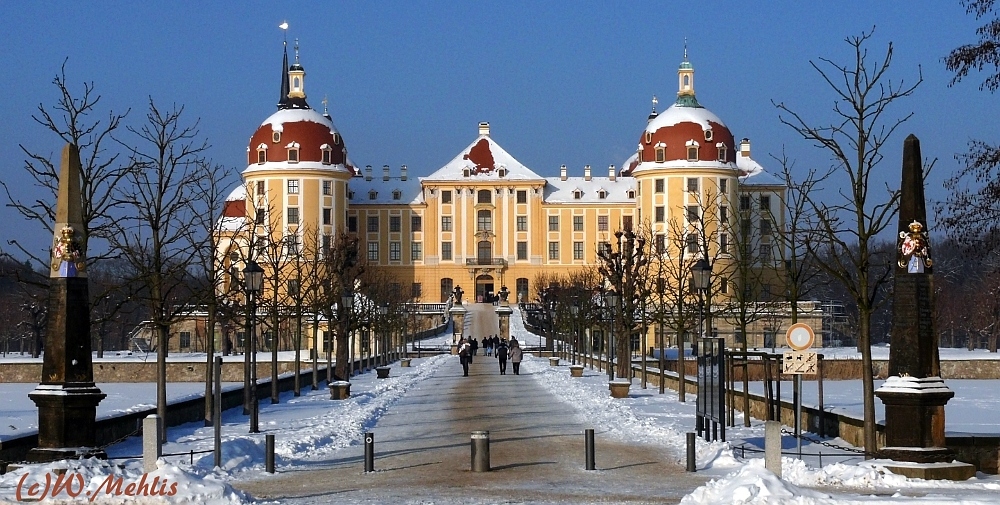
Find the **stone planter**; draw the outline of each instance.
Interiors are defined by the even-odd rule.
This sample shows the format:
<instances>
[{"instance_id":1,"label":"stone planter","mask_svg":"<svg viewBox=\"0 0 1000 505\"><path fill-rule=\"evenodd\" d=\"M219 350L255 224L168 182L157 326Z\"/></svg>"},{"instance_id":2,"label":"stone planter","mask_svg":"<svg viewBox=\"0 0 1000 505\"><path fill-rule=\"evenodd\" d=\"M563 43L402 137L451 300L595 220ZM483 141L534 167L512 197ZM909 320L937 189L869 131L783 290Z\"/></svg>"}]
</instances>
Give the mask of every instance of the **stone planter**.
<instances>
[{"instance_id":1,"label":"stone planter","mask_svg":"<svg viewBox=\"0 0 1000 505\"><path fill-rule=\"evenodd\" d=\"M386 366L376 367L377 379L384 379L389 378L390 371L390 367Z\"/></svg>"},{"instance_id":2,"label":"stone planter","mask_svg":"<svg viewBox=\"0 0 1000 505\"><path fill-rule=\"evenodd\" d=\"M610 397L617 398L627 398L629 395L630 381L613 381L609 382Z\"/></svg>"},{"instance_id":3,"label":"stone planter","mask_svg":"<svg viewBox=\"0 0 1000 505\"><path fill-rule=\"evenodd\" d=\"M403 367L410 367L411 359L409 358L403 358L401 359L400 360L400 366Z\"/></svg>"},{"instance_id":4,"label":"stone planter","mask_svg":"<svg viewBox=\"0 0 1000 505\"><path fill-rule=\"evenodd\" d=\"M350 397L350 389L351 383L347 381L335 381L330 383L329 387L331 392L331 400L343 400Z\"/></svg>"},{"instance_id":5,"label":"stone planter","mask_svg":"<svg viewBox=\"0 0 1000 505\"><path fill-rule=\"evenodd\" d=\"M550 366L558 366L559 364L559 360L561 360L557 357L551 357L547 358L549 359Z\"/></svg>"},{"instance_id":6,"label":"stone planter","mask_svg":"<svg viewBox=\"0 0 1000 505\"><path fill-rule=\"evenodd\" d=\"M584 367L583 365L572 365L568 368L570 369L571 377L583 377L583 373Z\"/></svg>"}]
</instances>

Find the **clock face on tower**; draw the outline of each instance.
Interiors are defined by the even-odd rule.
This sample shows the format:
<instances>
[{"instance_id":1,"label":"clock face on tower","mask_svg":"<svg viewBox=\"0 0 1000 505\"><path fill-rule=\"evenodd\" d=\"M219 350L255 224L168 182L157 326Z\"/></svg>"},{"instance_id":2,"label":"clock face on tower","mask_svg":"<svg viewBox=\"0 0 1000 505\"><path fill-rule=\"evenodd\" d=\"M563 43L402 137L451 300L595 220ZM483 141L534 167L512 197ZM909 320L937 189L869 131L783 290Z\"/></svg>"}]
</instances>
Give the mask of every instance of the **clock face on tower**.
<instances>
[{"instance_id":1,"label":"clock face on tower","mask_svg":"<svg viewBox=\"0 0 1000 505\"><path fill-rule=\"evenodd\" d=\"M786 333L786 341L788 346L794 350L801 351L808 349L813 345L815 338L814 332L810 326L804 323L797 323L789 327Z\"/></svg>"}]
</instances>

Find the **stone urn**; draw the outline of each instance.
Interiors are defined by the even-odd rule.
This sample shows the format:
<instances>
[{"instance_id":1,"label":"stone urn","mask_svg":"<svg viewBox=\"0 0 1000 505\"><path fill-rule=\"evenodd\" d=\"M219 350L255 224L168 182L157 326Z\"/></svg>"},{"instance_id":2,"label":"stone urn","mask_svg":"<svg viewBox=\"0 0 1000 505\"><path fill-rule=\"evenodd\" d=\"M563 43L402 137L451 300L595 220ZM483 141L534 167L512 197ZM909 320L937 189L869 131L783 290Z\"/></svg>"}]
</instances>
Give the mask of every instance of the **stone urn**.
<instances>
[{"instance_id":1,"label":"stone urn","mask_svg":"<svg viewBox=\"0 0 1000 505\"><path fill-rule=\"evenodd\" d=\"M381 367L376 367L377 379L384 379L389 378L390 371L390 367L386 366L379 366Z\"/></svg>"},{"instance_id":2,"label":"stone urn","mask_svg":"<svg viewBox=\"0 0 1000 505\"><path fill-rule=\"evenodd\" d=\"M620 380L609 381L609 388L611 397L616 398L627 398L629 395L629 389L631 384L629 380Z\"/></svg>"},{"instance_id":3,"label":"stone urn","mask_svg":"<svg viewBox=\"0 0 1000 505\"><path fill-rule=\"evenodd\" d=\"M348 381L332 381L329 386L331 393L331 400L343 400L350 397L350 389L351 383Z\"/></svg>"},{"instance_id":4,"label":"stone urn","mask_svg":"<svg viewBox=\"0 0 1000 505\"><path fill-rule=\"evenodd\" d=\"M571 377L583 377L584 365L570 365L569 370L570 368Z\"/></svg>"},{"instance_id":5,"label":"stone urn","mask_svg":"<svg viewBox=\"0 0 1000 505\"><path fill-rule=\"evenodd\" d=\"M556 357L550 357L548 358L549 360L550 366L558 366L559 364L560 358Z\"/></svg>"},{"instance_id":6,"label":"stone urn","mask_svg":"<svg viewBox=\"0 0 1000 505\"><path fill-rule=\"evenodd\" d=\"M403 358L401 359L400 360L400 366L403 367L410 367L411 359L412 358Z\"/></svg>"}]
</instances>

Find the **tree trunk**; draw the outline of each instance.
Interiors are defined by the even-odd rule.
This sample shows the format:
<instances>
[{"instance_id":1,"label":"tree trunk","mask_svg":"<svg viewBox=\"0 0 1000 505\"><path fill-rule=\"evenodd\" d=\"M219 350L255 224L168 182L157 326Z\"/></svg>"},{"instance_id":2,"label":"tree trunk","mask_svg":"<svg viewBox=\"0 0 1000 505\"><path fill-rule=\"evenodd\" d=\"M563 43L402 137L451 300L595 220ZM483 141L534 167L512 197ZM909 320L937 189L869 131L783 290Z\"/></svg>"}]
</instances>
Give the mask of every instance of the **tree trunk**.
<instances>
[{"instance_id":1,"label":"tree trunk","mask_svg":"<svg viewBox=\"0 0 1000 505\"><path fill-rule=\"evenodd\" d=\"M213 423L213 416L214 410L213 406L214 398L213 389L214 375L213 370L214 366L215 342L214 338L215 316L215 307L213 303L208 306L208 316L206 322L206 351L205 390L205 409L204 416L205 426L211 426Z\"/></svg>"},{"instance_id":2,"label":"tree trunk","mask_svg":"<svg viewBox=\"0 0 1000 505\"><path fill-rule=\"evenodd\" d=\"M866 452L866 459L871 458L873 453L878 449L876 438L875 422L874 383L870 341L870 332L871 308L859 308L859 325L858 346L861 352L863 365L862 371L864 406L864 448Z\"/></svg>"},{"instance_id":3,"label":"tree trunk","mask_svg":"<svg viewBox=\"0 0 1000 505\"><path fill-rule=\"evenodd\" d=\"M156 328L157 332L157 414L162 422L160 423L161 429L159 435L161 442L166 442L167 397L166 393L167 373L166 364L168 337L169 326L161 324L157 324Z\"/></svg>"}]
</instances>

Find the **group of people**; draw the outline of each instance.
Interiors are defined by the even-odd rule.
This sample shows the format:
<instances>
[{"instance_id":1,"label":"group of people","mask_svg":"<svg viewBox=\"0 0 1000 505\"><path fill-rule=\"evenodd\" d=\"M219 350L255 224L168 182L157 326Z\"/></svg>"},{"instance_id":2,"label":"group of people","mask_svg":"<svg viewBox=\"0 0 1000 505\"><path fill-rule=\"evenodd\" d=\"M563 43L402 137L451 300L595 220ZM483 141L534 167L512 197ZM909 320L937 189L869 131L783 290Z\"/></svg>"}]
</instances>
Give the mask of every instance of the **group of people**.
<instances>
[{"instance_id":1,"label":"group of people","mask_svg":"<svg viewBox=\"0 0 1000 505\"><path fill-rule=\"evenodd\" d=\"M509 345L506 339L502 339L497 335L483 338L483 345L486 356L494 356L498 359L500 374L506 375L508 359L511 363L514 375L519 375L519 369L523 356L523 352L516 338L511 338ZM468 376L469 367L478 351L479 343L475 338L469 339L463 338L459 343L458 352L463 369L463 375Z\"/></svg>"}]
</instances>

